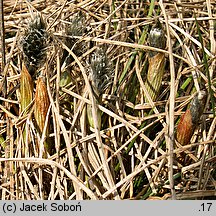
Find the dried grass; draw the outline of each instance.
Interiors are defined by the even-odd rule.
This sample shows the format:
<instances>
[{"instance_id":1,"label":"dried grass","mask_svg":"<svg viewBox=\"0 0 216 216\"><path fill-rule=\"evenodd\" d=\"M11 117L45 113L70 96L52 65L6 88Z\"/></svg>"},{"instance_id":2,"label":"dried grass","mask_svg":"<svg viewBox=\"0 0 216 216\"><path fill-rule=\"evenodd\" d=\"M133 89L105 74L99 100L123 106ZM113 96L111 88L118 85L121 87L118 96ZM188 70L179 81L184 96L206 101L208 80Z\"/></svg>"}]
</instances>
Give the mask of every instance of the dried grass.
<instances>
[{"instance_id":1,"label":"dried grass","mask_svg":"<svg viewBox=\"0 0 216 216\"><path fill-rule=\"evenodd\" d=\"M215 165L216 157L215 138L216 119L214 103L216 95L216 81L215 64L216 44L215 39L216 33L216 4L213 0L199 1L192 0L182 1L132 1L128 0L110 1L59 1L51 0L19 1L4 0L4 14L6 53L6 65L1 65L1 70L0 139L0 198L5 200L55 199L180 199L215 198L216 178ZM22 66L24 60L20 42L24 31L28 26L29 21L36 12L40 13L46 24L46 28L49 35L46 61L37 72L46 77L46 92L50 105L43 117L44 128L38 131L34 112L36 104L34 98L28 106L28 112L22 113L20 85ZM206 87L209 94L204 112L189 143L183 146L175 141L176 128L180 117L186 110L195 93ZM107 56L114 72L114 76L110 87L103 92L102 99L98 102L94 95L89 77L90 57L98 47L105 47ZM145 83L148 67L148 51L162 52L166 57L166 65L159 94L156 99L146 91ZM149 46L147 38L151 28L159 20L163 27L167 41L165 50ZM71 22L70 18L78 12L84 13L86 29L82 35L71 35L69 30L65 29ZM90 128L86 114L87 103L92 109L94 128ZM45 156L43 147L48 139L53 147L49 154ZM70 76L67 82L61 80L68 72ZM36 91L37 74L34 78L34 96ZM102 113L100 126L98 120L98 109ZM207 64L203 60L205 54L207 58ZM49 133L45 130L49 125ZM199 40L201 34L203 43ZM71 45L69 41L76 43Z\"/></svg>"}]
</instances>

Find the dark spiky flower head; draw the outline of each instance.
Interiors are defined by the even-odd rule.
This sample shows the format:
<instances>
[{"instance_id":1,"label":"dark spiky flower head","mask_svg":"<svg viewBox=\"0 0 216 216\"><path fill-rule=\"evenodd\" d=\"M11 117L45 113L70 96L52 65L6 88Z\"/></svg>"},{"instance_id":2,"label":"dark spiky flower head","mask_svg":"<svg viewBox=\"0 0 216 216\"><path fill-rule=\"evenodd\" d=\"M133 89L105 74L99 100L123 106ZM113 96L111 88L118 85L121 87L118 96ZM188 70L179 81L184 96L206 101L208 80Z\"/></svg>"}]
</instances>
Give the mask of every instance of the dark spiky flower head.
<instances>
[{"instance_id":1,"label":"dark spiky flower head","mask_svg":"<svg viewBox=\"0 0 216 216\"><path fill-rule=\"evenodd\" d=\"M165 38L165 34L161 25L160 22L156 22L158 23L154 26L152 28L149 34L149 45L156 48L165 49L166 43ZM157 52L151 51L149 53L150 57L152 57L157 54Z\"/></svg>"},{"instance_id":2,"label":"dark spiky flower head","mask_svg":"<svg viewBox=\"0 0 216 216\"><path fill-rule=\"evenodd\" d=\"M69 17L69 22L66 27L67 27L66 30L66 34L72 36L81 36L85 33L86 29L86 27L85 23L86 19L83 13L81 12L79 12L77 13L70 18Z\"/></svg>"},{"instance_id":3,"label":"dark spiky flower head","mask_svg":"<svg viewBox=\"0 0 216 216\"><path fill-rule=\"evenodd\" d=\"M66 35L72 37L67 39L66 44L69 48L72 48L73 46L73 52L78 56L79 56L83 53L84 45L82 42L78 42L78 40L77 38L73 38L73 36L83 36L86 31L86 19L85 15L81 12L77 12L77 13L68 19L68 22L65 27L65 33Z\"/></svg>"},{"instance_id":4,"label":"dark spiky flower head","mask_svg":"<svg viewBox=\"0 0 216 216\"><path fill-rule=\"evenodd\" d=\"M70 50L72 48L74 53L76 56L80 56L84 53L85 49L85 45L84 42L80 41L76 38L74 36L83 36L86 30L86 26L85 21L86 23L85 15L81 12L77 12L77 13L70 17L65 20L67 21L64 26L65 35L68 36L64 42ZM65 50L64 50L61 62L61 64L63 64L67 66L71 63L73 59L71 55Z\"/></svg>"},{"instance_id":5,"label":"dark spiky flower head","mask_svg":"<svg viewBox=\"0 0 216 216\"><path fill-rule=\"evenodd\" d=\"M191 102L190 109L192 117L192 120L193 124L197 125L203 112L205 105L207 97L207 92L203 90L199 92L195 95L195 96Z\"/></svg>"},{"instance_id":6,"label":"dark spiky flower head","mask_svg":"<svg viewBox=\"0 0 216 216\"><path fill-rule=\"evenodd\" d=\"M103 48L97 48L95 52L92 54L90 64L90 81L93 91L95 98L97 103L100 103L102 95L112 82L113 74L112 68L110 63L106 54L106 50ZM87 115L89 124L93 129L94 127L94 123L92 113L92 107L91 105L87 105ZM97 115L99 129L101 126L101 113L99 109L97 109Z\"/></svg>"},{"instance_id":7,"label":"dark spiky flower head","mask_svg":"<svg viewBox=\"0 0 216 216\"><path fill-rule=\"evenodd\" d=\"M28 25L20 42L24 56L25 63L31 74L36 72L35 71L44 63L46 56L46 49L48 42L48 33L47 33L45 24L41 16L42 15L36 14L31 20Z\"/></svg>"},{"instance_id":8,"label":"dark spiky flower head","mask_svg":"<svg viewBox=\"0 0 216 216\"><path fill-rule=\"evenodd\" d=\"M90 79L94 92L97 96L101 96L111 83L112 81L113 75L113 71L110 63L108 59L106 54L106 50L103 48L97 48L95 52L93 53L91 57L90 68Z\"/></svg>"}]
</instances>

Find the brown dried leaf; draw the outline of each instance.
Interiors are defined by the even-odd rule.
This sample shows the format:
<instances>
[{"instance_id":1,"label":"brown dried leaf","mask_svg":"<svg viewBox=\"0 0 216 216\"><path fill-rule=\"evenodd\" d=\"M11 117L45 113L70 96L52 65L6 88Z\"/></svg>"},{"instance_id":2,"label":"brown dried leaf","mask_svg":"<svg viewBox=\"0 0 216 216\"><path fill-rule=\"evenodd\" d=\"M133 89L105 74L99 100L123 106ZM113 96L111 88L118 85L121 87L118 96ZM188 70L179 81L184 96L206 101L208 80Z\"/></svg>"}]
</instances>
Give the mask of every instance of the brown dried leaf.
<instances>
[{"instance_id":1,"label":"brown dried leaf","mask_svg":"<svg viewBox=\"0 0 216 216\"><path fill-rule=\"evenodd\" d=\"M205 91L199 91L201 92L197 93L193 99L190 104L190 108L187 110L183 116L181 116L180 121L177 127L177 131L176 136L178 142L182 145L187 145L190 141L191 138L203 112L205 105L206 101L206 97L207 95Z\"/></svg>"},{"instance_id":2,"label":"brown dried leaf","mask_svg":"<svg viewBox=\"0 0 216 216\"><path fill-rule=\"evenodd\" d=\"M177 127L177 132L176 137L178 142L182 145L187 145L189 143L192 136L195 128L192 122L192 119L190 109L188 109L181 117L179 123Z\"/></svg>"}]
</instances>

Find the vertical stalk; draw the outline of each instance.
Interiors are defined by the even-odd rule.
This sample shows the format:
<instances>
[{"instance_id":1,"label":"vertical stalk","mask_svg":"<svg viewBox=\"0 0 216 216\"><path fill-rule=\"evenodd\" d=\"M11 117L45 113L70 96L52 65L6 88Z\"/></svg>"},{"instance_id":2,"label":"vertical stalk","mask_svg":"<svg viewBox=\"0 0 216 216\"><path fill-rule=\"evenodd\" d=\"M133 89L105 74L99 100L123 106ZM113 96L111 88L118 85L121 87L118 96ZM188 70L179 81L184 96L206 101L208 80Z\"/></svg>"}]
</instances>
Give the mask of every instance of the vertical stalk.
<instances>
[{"instance_id":1,"label":"vertical stalk","mask_svg":"<svg viewBox=\"0 0 216 216\"><path fill-rule=\"evenodd\" d=\"M3 4L3 0L0 0L0 26L1 44L1 49L2 57L1 55L2 60L1 65L1 71L4 73L1 75L4 75L1 87L1 89L0 89L3 93L3 96L6 96L6 77L4 74L5 62L6 62L5 57L5 39L4 22L4 15ZM3 182L5 183L7 182L8 174L8 170L10 169L11 163L9 164L6 163L5 166L6 168L4 172L4 178L5 178ZM5 158L11 157L10 156L10 152L9 154L10 148L8 144L6 144L5 149ZM6 190L3 189L2 196L4 200L6 194ZM7 123L7 131L6 133L9 134L8 125ZM8 123L8 121L9 119L6 115L6 119Z\"/></svg>"},{"instance_id":2,"label":"vertical stalk","mask_svg":"<svg viewBox=\"0 0 216 216\"><path fill-rule=\"evenodd\" d=\"M171 40L170 32L169 30L168 17L167 17L164 5L163 0L160 0L159 3L160 6L163 14L164 16L167 33L167 38L169 55L170 71L171 80L170 85L170 91L169 108L168 137L167 142L168 140L168 145L167 145L169 152L170 155L168 159L169 174L170 190L171 188L172 199L175 200L176 198L176 194L174 186L173 171L173 161L174 141L175 141L174 134L174 117L175 97L176 93L175 88L175 72L173 54Z\"/></svg>"},{"instance_id":3,"label":"vertical stalk","mask_svg":"<svg viewBox=\"0 0 216 216\"><path fill-rule=\"evenodd\" d=\"M3 0L0 0L0 27L1 43L1 52L2 54L1 71L4 73L2 74L3 78L2 85L0 87L0 91L2 91L4 97L6 97L7 92L7 88L6 75L4 72L5 64L6 64L5 49L5 37L4 20L4 15L3 4Z\"/></svg>"},{"instance_id":4,"label":"vertical stalk","mask_svg":"<svg viewBox=\"0 0 216 216\"><path fill-rule=\"evenodd\" d=\"M6 60L5 55L5 37L4 22L4 15L3 4L3 0L0 0L0 27L1 31L0 29L1 35L1 44L2 60L2 72L4 69Z\"/></svg>"}]
</instances>

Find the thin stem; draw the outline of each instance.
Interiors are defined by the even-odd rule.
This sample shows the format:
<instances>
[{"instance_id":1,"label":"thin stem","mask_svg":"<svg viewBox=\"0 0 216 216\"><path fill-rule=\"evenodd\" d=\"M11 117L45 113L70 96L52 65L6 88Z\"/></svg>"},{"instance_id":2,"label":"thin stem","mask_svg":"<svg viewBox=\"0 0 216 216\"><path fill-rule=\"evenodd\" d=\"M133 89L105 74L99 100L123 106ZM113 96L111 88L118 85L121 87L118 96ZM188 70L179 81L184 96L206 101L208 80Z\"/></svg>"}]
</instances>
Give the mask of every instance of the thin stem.
<instances>
[{"instance_id":1,"label":"thin stem","mask_svg":"<svg viewBox=\"0 0 216 216\"><path fill-rule=\"evenodd\" d=\"M169 111L169 120L168 141L168 146L169 154L170 154L168 159L169 167L169 179L172 198L174 200L176 199L176 195L174 186L173 171L173 161L174 141L174 117L175 97L175 71L173 55L172 48L170 33L169 29L168 20L164 6L163 2L164 1L160 0L159 3L164 16L166 26L167 34L168 49L169 53L170 71L171 80L170 85L170 92Z\"/></svg>"},{"instance_id":2,"label":"thin stem","mask_svg":"<svg viewBox=\"0 0 216 216\"><path fill-rule=\"evenodd\" d=\"M1 44L2 60L2 72L4 69L6 60L5 55L5 38L4 23L4 15L3 4L3 0L0 0L0 27L1 31L0 29L1 33Z\"/></svg>"}]
</instances>

